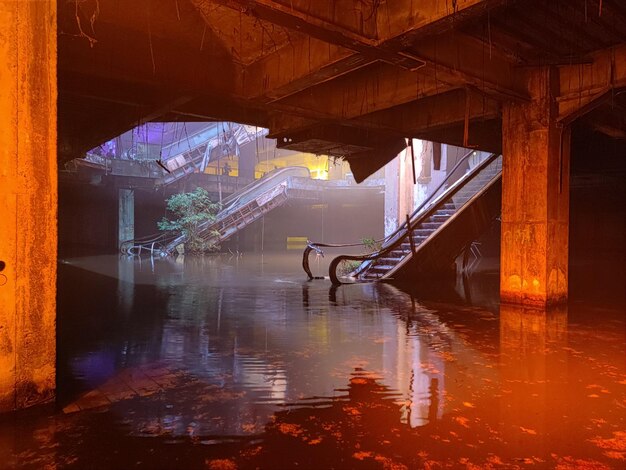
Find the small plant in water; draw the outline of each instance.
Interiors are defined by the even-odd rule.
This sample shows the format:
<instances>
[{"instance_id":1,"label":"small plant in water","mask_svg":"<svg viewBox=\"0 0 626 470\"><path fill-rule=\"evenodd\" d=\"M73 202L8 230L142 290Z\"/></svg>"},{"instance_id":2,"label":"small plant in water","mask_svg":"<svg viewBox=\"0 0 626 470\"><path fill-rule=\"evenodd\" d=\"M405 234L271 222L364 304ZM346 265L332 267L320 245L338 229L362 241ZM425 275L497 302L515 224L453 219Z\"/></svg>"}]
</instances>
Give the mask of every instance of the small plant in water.
<instances>
[{"instance_id":1,"label":"small plant in water","mask_svg":"<svg viewBox=\"0 0 626 470\"><path fill-rule=\"evenodd\" d=\"M340 276L345 276L351 273L355 270L361 265L361 261L351 260L342 260L337 269L337 274Z\"/></svg>"},{"instance_id":2,"label":"small plant in water","mask_svg":"<svg viewBox=\"0 0 626 470\"><path fill-rule=\"evenodd\" d=\"M201 188L196 188L193 192L174 194L167 201L167 210L172 213L174 217L172 220L165 218L158 222L158 226L159 230L177 232L184 234L187 238L185 245L185 251L191 253L203 253L219 249L219 244L207 242L200 235L200 225L206 222L213 222L217 213L220 209L220 204L211 202L207 191Z\"/></svg>"}]
</instances>

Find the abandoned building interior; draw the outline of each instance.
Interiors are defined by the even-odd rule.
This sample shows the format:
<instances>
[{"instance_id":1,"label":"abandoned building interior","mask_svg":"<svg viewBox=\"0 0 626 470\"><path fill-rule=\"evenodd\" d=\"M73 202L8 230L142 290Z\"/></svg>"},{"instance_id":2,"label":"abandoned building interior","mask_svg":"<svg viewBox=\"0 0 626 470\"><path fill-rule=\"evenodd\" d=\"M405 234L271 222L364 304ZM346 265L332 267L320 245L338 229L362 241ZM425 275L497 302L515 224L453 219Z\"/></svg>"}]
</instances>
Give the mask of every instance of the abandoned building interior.
<instances>
[{"instance_id":1,"label":"abandoned building interior","mask_svg":"<svg viewBox=\"0 0 626 470\"><path fill-rule=\"evenodd\" d=\"M17 468L625 468L626 459L626 2L615 0L0 0L0 300L0 467ZM216 213L193 226L201 238L163 218L174 211L176 197L192 197L194 189ZM194 256L198 246L218 252Z\"/></svg>"}]
</instances>

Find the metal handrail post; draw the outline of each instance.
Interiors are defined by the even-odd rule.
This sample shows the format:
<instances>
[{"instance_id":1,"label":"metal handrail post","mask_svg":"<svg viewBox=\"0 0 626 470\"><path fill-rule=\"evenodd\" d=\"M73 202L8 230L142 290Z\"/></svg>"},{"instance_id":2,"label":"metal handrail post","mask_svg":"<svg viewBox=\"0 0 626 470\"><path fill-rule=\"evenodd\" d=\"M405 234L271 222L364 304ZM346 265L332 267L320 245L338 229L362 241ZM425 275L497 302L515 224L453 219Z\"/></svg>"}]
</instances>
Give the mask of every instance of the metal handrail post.
<instances>
[{"instance_id":1,"label":"metal handrail post","mask_svg":"<svg viewBox=\"0 0 626 470\"><path fill-rule=\"evenodd\" d=\"M413 235L412 231L411 222L409 214L406 214L406 227L407 237L408 235L411 250L411 254L414 255L416 250L415 249L415 243L413 239Z\"/></svg>"}]
</instances>

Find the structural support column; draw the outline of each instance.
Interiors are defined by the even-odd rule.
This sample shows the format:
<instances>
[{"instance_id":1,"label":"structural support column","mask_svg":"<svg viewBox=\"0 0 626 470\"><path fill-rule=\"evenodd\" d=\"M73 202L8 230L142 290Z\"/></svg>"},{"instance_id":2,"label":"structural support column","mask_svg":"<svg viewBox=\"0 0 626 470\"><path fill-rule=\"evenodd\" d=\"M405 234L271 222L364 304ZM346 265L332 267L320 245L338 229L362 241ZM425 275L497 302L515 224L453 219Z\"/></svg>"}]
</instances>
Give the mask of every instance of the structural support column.
<instances>
[{"instance_id":1,"label":"structural support column","mask_svg":"<svg viewBox=\"0 0 626 470\"><path fill-rule=\"evenodd\" d=\"M56 0L25 1L0 0L0 100L0 260L4 266L0 274L0 413L53 400L55 385L55 354L57 218L56 117L57 82L56 77Z\"/></svg>"},{"instance_id":2,"label":"structural support column","mask_svg":"<svg viewBox=\"0 0 626 470\"><path fill-rule=\"evenodd\" d=\"M119 189L118 197L119 201L118 214L118 248L121 248L121 246L124 242L134 240L134 190L130 189Z\"/></svg>"},{"instance_id":3,"label":"structural support column","mask_svg":"<svg viewBox=\"0 0 626 470\"><path fill-rule=\"evenodd\" d=\"M529 71L528 88L533 100L529 103L507 103L503 110L503 166L501 276L501 302L540 306L562 302L567 299L568 283L569 172L569 131L558 127L556 121L557 111L555 97L558 92L558 70L547 67Z\"/></svg>"},{"instance_id":4,"label":"structural support column","mask_svg":"<svg viewBox=\"0 0 626 470\"><path fill-rule=\"evenodd\" d=\"M414 158L409 147L407 147L399 153L397 157L389 162L385 167L385 191L384 214L384 232L386 236L395 231L405 220L407 214L411 214L413 210L413 196L414 186L412 174L411 158Z\"/></svg>"}]
</instances>

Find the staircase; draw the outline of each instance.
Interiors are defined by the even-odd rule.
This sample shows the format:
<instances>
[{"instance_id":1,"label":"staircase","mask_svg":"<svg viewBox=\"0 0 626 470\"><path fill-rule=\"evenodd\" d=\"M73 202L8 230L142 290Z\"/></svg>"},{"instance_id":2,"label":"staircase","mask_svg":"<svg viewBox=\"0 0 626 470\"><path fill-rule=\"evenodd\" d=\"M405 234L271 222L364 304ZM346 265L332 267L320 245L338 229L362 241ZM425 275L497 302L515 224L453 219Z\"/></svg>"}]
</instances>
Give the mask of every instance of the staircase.
<instances>
[{"instance_id":1,"label":"staircase","mask_svg":"<svg viewBox=\"0 0 626 470\"><path fill-rule=\"evenodd\" d=\"M466 166L470 153L462 159L430 197L416 209L407 222L401 225L395 232L385 239L380 250L368 255L340 255L330 263L329 273L332 284L340 284L348 280L355 281L367 281L391 279L400 274L405 275L420 269L432 269L451 260L498 215L502 157L492 154L460 177L454 173ZM343 261L361 261L361 264L342 281L337 274L337 268ZM327 245L311 243L307 250L314 250ZM305 257L309 257L306 250Z\"/></svg>"},{"instance_id":2,"label":"staircase","mask_svg":"<svg viewBox=\"0 0 626 470\"><path fill-rule=\"evenodd\" d=\"M218 244L226 240L238 231L256 221L266 213L282 205L289 199L305 199L316 200L320 197L322 189L316 188L310 188L307 184L310 179L310 171L304 167L286 167L271 172L223 200L222 209L216 216L215 221L204 223L200 228L200 235L207 243ZM138 255L145 251L155 254L165 255L175 253L176 247L187 242L187 236L183 234L172 235L168 236L163 234L134 241L121 249L124 254Z\"/></svg>"}]
</instances>

